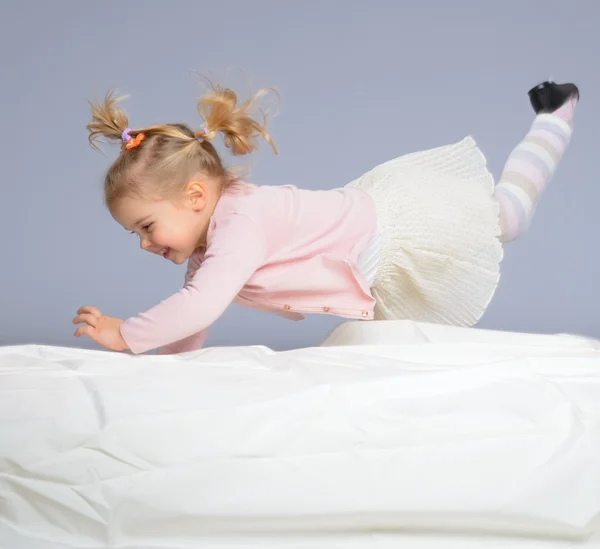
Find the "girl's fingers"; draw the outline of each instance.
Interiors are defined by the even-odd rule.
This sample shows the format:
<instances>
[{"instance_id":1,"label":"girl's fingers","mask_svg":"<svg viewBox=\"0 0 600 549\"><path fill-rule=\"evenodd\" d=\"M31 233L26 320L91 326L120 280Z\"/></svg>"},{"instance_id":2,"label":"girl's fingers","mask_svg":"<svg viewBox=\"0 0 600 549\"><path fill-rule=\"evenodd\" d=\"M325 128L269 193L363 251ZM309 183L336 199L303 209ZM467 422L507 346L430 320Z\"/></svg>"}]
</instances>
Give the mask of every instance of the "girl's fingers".
<instances>
[{"instance_id":1,"label":"girl's fingers","mask_svg":"<svg viewBox=\"0 0 600 549\"><path fill-rule=\"evenodd\" d=\"M93 339L95 338L92 336L94 329L90 326L86 324L86 325L79 327L75 332L75 337L79 337L83 335L87 335Z\"/></svg>"},{"instance_id":2,"label":"girl's fingers","mask_svg":"<svg viewBox=\"0 0 600 549\"><path fill-rule=\"evenodd\" d=\"M80 314L74 319L73 320L73 324L78 324L85 323L93 327L97 327L98 318L92 314L88 313L83 313L85 314Z\"/></svg>"},{"instance_id":3,"label":"girl's fingers","mask_svg":"<svg viewBox=\"0 0 600 549\"><path fill-rule=\"evenodd\" d=\"M101 311L97 308L92 306L82 306L77 312L78 315L86 314L90 314L93 315L98 318L102 316L102 315Z\"/></svg>"}]
</instances>

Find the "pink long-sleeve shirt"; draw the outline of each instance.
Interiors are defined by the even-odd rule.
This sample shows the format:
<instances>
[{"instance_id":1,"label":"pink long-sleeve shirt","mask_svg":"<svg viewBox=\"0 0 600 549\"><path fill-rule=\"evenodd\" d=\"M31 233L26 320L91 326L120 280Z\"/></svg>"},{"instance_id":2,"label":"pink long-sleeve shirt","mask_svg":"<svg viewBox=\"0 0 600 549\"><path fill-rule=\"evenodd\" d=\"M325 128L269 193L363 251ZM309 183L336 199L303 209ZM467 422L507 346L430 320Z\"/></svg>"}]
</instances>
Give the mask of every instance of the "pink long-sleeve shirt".
<instances>
[{"instance_id":1,"label":"pink long-sleeve shirt","mask_svg":"<svg viewBox=\"0 0 600 549\"><path fill-rule=\"evenodd\" d=\"M302 313L323 313L368 320L372 319L375 302L366 282L357 267L357 259L376 229L376 214L372 199L361 189L343 188L325 191L302 190L292 186L256 186L244 184L242 189L228 191L221 196L209 223L206 248L198 249L189 260L184 288L145 312L126 320L121 327L121 333L132 352L136 354L159 348L161 353L179 353L198 349L203 345L208 329L234 301L257 309L274 312L295 320L304 318Z\"/></svg>"}]
</instances>

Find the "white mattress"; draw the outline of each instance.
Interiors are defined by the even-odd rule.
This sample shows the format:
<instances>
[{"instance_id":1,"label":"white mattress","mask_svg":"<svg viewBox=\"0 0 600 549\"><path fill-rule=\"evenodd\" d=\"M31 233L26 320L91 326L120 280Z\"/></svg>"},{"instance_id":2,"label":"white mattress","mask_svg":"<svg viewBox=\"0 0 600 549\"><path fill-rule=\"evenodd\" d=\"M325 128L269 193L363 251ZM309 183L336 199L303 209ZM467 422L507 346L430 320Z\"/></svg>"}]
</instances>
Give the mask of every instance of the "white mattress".
<instances>
[{"instance_id":1,"label":"white mattress","mask_svg":"<svg viewBox=\"0 0 600 549\"><path fill-rule=\"evenodd\" d=\"M542 336L461 329L402 322L342 324L320 347L278 353L262 347L214 348L176 357L137 356L45 346L0 347L0 547L13 549L63 549L77 547L280 549L388 549L402 547L430 549L600 547L600 342L571 336Z\"/></svg>"}]
</instances>

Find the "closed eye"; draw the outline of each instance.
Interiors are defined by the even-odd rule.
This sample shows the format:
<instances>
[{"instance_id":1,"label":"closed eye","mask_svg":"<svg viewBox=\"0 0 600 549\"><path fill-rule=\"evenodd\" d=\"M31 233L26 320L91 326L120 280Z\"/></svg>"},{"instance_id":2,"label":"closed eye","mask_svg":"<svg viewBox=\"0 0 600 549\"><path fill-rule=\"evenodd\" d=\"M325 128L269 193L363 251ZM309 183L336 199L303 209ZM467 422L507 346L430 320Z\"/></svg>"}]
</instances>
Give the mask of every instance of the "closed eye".
<instances>
[{"instance_id":1,"label":"closed eye","mask_svg":"<svg viewBox=\"0 0 600 549\"><path fill-rule=\"evenodd\" d=\"M145 232L150 232L151 227L153 226L153 222L146 224L142 226L142 230L147 231ZM130 231L131 234L135 234L135 231Z\"/></svg>"}]
</instances>

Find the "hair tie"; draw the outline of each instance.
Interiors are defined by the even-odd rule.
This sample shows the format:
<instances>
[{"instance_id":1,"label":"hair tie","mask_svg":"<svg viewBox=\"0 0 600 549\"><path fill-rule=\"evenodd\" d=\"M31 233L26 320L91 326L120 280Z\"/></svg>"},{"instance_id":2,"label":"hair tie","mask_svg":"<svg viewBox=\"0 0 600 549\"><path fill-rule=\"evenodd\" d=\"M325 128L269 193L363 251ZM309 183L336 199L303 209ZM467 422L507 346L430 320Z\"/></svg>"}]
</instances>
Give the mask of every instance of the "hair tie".
<instances>
[{"instance_id":1,"label":"hair tie","mask_svg":"<svg viewBox=\"0 0 600 549\"><path fill-rule=\"evenodd\" d=\"M140 145L141 142L145 139L145 135L142 133L138 133L135 137L130 139L125 145L126 150L132 149Z\"/></svg>"},{"instance_id":2,"label":"hair tie","mask_svg":"<svg viewBox=\"0 0 600 549\"><path fill-rule=\"evenodd\" d=\"M196 138L196 139L201 142L206 141L209 139L207 137L209 132L207 127L203 125L196 133ZM203 134L201 135L197 135L199 133Z\"/></svg>"},{"instance_id":3,"label":"hair tie","mask_svg":"<svg viewBox=\"0 0 600 549\"><path fill-rule=\"evenodd\" d=\"M140 132L134 138L128 133L133 130L131 128L127 128L122 132L121 136L124 143L123 148L129 150L139 146L141 142L145 139L145 135Z\"/></svg>"}]
</instances>

